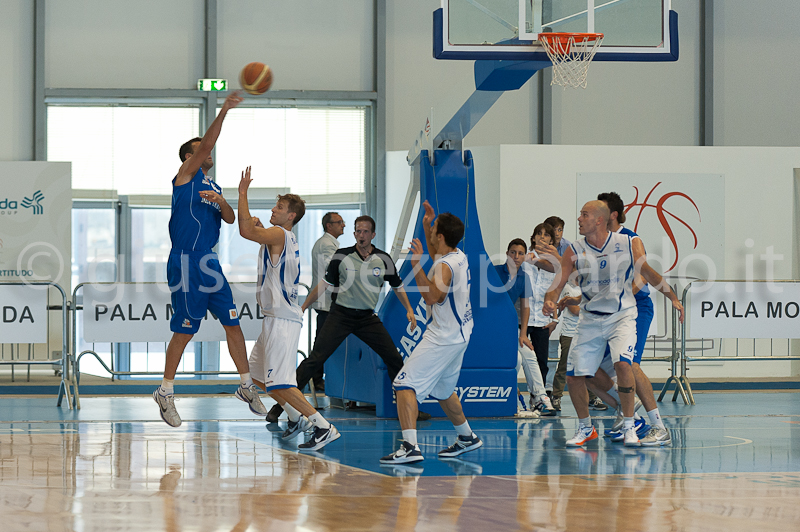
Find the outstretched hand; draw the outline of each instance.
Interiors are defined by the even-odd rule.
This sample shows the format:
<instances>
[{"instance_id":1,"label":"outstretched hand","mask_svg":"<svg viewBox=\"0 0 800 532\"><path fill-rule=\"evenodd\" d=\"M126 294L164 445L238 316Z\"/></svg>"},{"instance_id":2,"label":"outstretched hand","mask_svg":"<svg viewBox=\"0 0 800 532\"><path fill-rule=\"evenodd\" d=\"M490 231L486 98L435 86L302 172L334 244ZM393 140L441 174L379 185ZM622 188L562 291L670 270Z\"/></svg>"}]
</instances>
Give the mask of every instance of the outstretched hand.
<instances>
[{"instance_id":1,"label":"outstretched hand","mask_svg":"<svg viewBox=\"0 0 800 532\"><path fill-rule=\"evenodd\" d=\"M248 166L245 171L242 172L242 174L238 189L239 194L246 194L249 187L252 181L251 177L251 168L252 167Z\"/></svg>"},{"instance_id":2,"label":"outstretched hand","mask_svg":"<svg viewBox=\"0 0 800 532\"><path fill-rule=\"evenodd\" d=\"M228 111L226 110L232 109L238 106L243 100L241 96L239 91L234 91L227 97L223 105L223 110Z\"/></svg>"},{"instance_id":3,"label":"outstretched hand","mask_svg":"<svg viewBox=\"0 0 800 532\"><path fill-rule=\"evenodd\" d=\"M412 241L409 248L411 252L410 260L414 263L419 263L424 253L424 249L420 240L415 238Z\"/></svg>"},{"instance_id":4,"label":"outstretched hand","mask_svg":"<svg viewBox=\"0 0 800 532\"><path fill-rule=\"evenodd\" d=\"M434 210L430 203L426 200L422 206L425 211L423 218L423 222L427 228L428 227L431 226L436 217Z\"/></svg>"},{"instance_id":5,"label":"outstretched hand","mask_svg":"<svg viewBox=\"0 0 800 532\"><path fill-rule=\"evenodd\" d=\"M219 204L223 201L223 197L219 194L212 190L204 190L199 192L200 196L213 203Z\"/></svg>"}]
</instances>

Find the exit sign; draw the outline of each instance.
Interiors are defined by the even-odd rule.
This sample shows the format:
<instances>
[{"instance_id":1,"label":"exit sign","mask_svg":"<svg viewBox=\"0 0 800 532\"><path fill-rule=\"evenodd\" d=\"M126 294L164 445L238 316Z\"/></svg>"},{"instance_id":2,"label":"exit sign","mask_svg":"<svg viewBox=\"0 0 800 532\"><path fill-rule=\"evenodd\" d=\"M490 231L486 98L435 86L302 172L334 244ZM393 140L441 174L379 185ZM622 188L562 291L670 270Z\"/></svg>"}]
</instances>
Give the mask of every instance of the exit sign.
<instances>
[{"instance_id":1,"label":"exit sign","mask_svg":"<svg viewBox=\"0 0 800 532\"><path fill-rule=\"evenodd\" d=\"M197 87L199 91L223 91L227 90L227 86L228 84L226 79L199 79Z\"/></svg>"}]
</instances>

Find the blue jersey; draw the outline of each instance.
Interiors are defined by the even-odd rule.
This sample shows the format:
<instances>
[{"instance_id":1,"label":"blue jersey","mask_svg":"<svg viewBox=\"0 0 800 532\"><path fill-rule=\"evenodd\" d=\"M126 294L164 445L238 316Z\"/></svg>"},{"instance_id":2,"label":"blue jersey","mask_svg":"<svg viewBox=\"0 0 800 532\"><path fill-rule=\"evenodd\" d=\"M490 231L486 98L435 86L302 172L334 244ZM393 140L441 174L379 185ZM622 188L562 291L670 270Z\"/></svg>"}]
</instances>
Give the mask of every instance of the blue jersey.
<instances>
[{"instance_id":1,"label":"blue jersey","mask_svg":"<svg viewBox=\"0 0 800 532\"><path fill-rule=\"evenodd\" d=\"M649 285L645 284L635 295L635 298L637 302L637 306L639 306L640 302L645 299L649 300L650 294ZM622 226L619 231L619 233L627 235L631 237L631 238L639 236L636 233L626 227Z\"/></svg>"},{"instance_id":2,"label":"blue jersey","mask_svg":"<svg viewBox=\"0 0 800 532\"><path fill-rule=\"evenodd\" d=\"M199 191L211 190L221 195L221 188L202 172L202 168L198 170L189 183L179 186L173 185L171 216L169 223L169 232L173 250L190 251L210 251L218 242L221 223L221 207L217 204L210 201L200 196Z\"/></svg>"}]
</instances>

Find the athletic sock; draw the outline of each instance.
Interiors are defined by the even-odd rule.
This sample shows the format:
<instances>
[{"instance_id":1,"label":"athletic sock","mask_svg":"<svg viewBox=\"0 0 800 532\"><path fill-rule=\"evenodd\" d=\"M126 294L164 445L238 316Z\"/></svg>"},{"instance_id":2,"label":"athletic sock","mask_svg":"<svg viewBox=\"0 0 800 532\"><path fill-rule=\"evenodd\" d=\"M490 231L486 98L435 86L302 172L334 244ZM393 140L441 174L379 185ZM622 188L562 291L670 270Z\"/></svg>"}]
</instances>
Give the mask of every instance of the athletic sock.
<instances>
[{"instance_id":1,"label":"athletic sock","mask_svg":"<svg viewBox=\"0 0 800 532\"><path fill-rule=\"evenodd\" d=\"M588 427L592 426L591 416L586 418L580 418L579 421L579 426L582 427Z\"/></svg>"},{"instance_id":2,"label":"athletic sock","mask_svg":"<svg viewBox=\"0 0 800 532\"><path fill-rule=\"evenodd\" d=\"M174 379L170 380L164 378L161 385L160 390L163 396L164 395L174 394Z\"/></svg>"},{"instance_id":3,"label":"athletic sock","mask_svg":"<svg viewBox=\"0 0 800 532\"><path fill-rule=\"evenodd\" d=\"M412 445L416 446L418 442L417 441L417 429L403 429L402 432L404 441L405 441Z\"/></svg>"},{"instance_id":4,"label":"athletic sock","mask_svg":"<svg viewBox=\"0 0 800 532\"><path fill-rule=\"evenodd\" d=\"M332 425L318 412L317 412L308 418L315 427L323 429L329 429Z\"/></svg>"},{"instance_id":5,"label":"athletic sock","mask_svg":"<svg viewBox=\"0 0 800 532\"><path fill-rule=\"evenodd\" d=\"M623 420L623 432L634 427L634 419L633 417L627 418L629 417L624 417Z\"/></svg>"},{"instance_id":6,"label":"athletic sock","mask_svg":"<svg viewBox=\"0 0 800 532\"><path fill-rule=\"evenodd\" d=\"M281 407L286 411L289 421L293 422L297 422L301 417L301 413L293 407L287 402Z\"/></svg>"},{"instance_id":7,"label":"athletic sock","mask_svg":"<svg viewBox=\"0 0 800 532\"><path fill-rule=\"evenodd\" d=\"M663 429L665 428L664 424L659 412L658 408L656 408L651 411L647 412L650 422L651 426L656 426Z\"/></svg>"},{"instance_id":8,"label":"athletic sock","mask_svg":"<svg viewBox=\"0 0 800 532\"><path fill-rule=\"evenodd\" d=\"M252 385L253 383L251 376L252 375L249 372L240 374L241 383L244 387L248 387Z\"/></svg>"},{"instance_id":9,"label":"athletic sock","mask_svg":"<svg viewBox=\"0 0 800 532\"><path fill-rule=\"evenodd\" d=\"M462 425L456 426L454 425L455 430L459 436L472 437L473 433L469 425L468 421L465 421Z\"/></svg>"}]
</instances>

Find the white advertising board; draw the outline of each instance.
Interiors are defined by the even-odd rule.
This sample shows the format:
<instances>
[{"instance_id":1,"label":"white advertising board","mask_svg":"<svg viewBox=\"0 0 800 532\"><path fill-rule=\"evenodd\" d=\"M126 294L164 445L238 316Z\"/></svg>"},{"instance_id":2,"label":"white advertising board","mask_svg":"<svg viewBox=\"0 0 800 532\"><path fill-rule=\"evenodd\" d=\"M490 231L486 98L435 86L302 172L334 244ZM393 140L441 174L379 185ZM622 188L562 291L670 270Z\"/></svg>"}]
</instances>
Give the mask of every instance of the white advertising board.
<instances>
[{"instance_id":1,"label":"white advertising board","mask_svg":"<svg viewBox=\"0 0 800 532\"><path fill-rule=\"evenodd\" d=\"M83 340L89 342L168 342L172 336L169 326L169 321L172 315L171 296L167 283L143 283L139 284L105 284L85 285L81 288L83 296ZM255 298L255 283L230 283L245 340L256 340L261 332L261 314ZM192 341L225 341L225 329L209 311Z\"/></svg>"},{"instance_id":2,"label":"white advertising board","mask_svg":"<svg viewBox=\"0 0 800 532\"><path fill-rule=\"evenodd\" d=\"M70 294L71 256L71 162L0 162L0 179L3 185L0 195L0 281L53 281L59 284L66 292Z\"/></svg>"},{"instance_id":3,"label":"white advertising board","mask_svg":"<svg viewBox=\"0 0 800 532\"><path fill-rule=\"evenodd\" d=\"M710 279L718 278L724 271L724 248L725 234L723 221L725 217L724 175L716 174L599 173L578 173L577 180L578 211L587 201L594 200L600 192L618 192L626 206L626 221L624 225L638 234L645 245L649 263L657 272L670 276Z\"/></svg>"},{"instance_id":4,"label":"white advertising board","mask_svg":"<svg viewBox=\"0 0 800 532\"><path fill-rule=\"evenodd\" d=\"M690 325L688 333L693 338L800 338L800 283L738 282L728 282L723 281L714 283L692 283L690 290Z\"/></svg>"},{"instance_id":5,"label":"white advertising board","mask_svg":"<svg viewBox=\"0 0 800 532\"><path fill-rule=\"evenodd\" d=\"M40 285L0 285L0 343L47 343L47 307L48 287Z\"/></svg>"}]
</instances>

